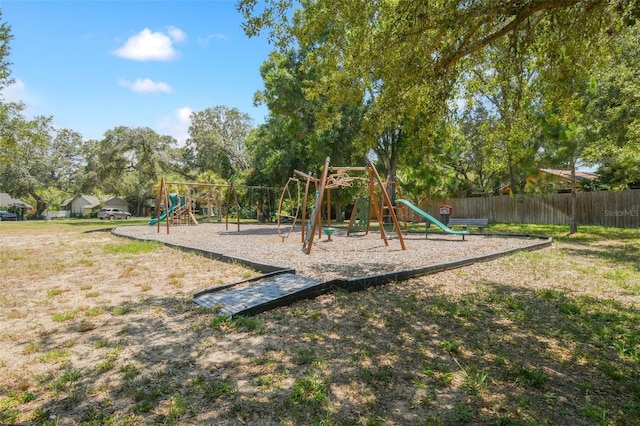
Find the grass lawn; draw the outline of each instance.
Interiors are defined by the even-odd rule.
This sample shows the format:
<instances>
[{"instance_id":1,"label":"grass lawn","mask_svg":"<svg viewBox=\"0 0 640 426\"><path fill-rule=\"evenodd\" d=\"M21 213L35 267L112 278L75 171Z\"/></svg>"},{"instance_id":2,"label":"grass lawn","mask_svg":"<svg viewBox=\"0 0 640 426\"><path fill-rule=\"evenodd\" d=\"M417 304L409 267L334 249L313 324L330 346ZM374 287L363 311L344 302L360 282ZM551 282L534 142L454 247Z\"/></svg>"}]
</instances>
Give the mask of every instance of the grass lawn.
<instances>
[{"instance_id":1,"label":"grass lawn","mask_svg":"<svg viewBox=\"0 0 640 426\"><path fill-rule=\"evenodd\" d=\"M0 424L38 424L135 425L139 424L410 425L489 424L494 425L640 425L640 230L581 226L579 234L567 235L568 227L492 224L485 232L530 233L554 237L554 247L532 252L522 252L493 261L353 293L333 293L251 317L231 319L200 308L191 302L193 292L213 285L236 281L254 273L237 265L219 263L152 243L135 242L103 232L88 232L132 221L65 220L45 222L0 222Z\"/></svg>"}]
</instances>

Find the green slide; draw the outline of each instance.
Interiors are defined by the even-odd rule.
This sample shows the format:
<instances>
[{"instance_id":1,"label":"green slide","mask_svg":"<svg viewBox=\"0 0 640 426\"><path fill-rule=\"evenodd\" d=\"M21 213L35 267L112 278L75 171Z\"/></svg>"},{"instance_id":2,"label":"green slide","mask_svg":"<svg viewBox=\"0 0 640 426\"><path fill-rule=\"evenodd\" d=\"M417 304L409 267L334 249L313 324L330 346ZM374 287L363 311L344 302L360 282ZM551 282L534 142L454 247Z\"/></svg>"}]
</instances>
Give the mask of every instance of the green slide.
<instances>
[{"instance_id":1,"label":"green slide","mask_svg":"<svg viewBox=\"0 0 640 426\"><path fill-rule=\"evenodd\" d=\"M164 213L158 218L152 218L148 221L149 225L154 225L158 223L158 221L162 221L166 219L167 215L171 214L175 208L180 207L182 202L184 205L184 196L179 196L176 194L169 194L169 199L170 205L168 211Z\"/></svg>"},{"instance_id":2,"label":"green slide","mask_svg":"<svg viewBox=\"0 0 640 426\"><path fill-rule=\"evenodd\" d=\"M160 217L161 218L151 218L149 221L149 225L153 225L157 224L158 221L162 221L166 219L167 215L172 213L175 208L180 207L177 205L173 205L169 208L168 212L163 213Z\"/></svg>"},{"instance_id":3,"label":"green slide","mask_svg":"<svg viewBox=\"0 0 640 426\"><path fill-rule=\"evenodd\" d=\"M469 232L465 230L458 231L450 229L449 227L431 215L421 209L409 201L402 199L397 199L395 203L401 203L407 206L416 213L421 216L430 221L439 227L445 232L451 234L462 235L463 241L465 235L469 234Z\"/></svg>"}]
</instances>

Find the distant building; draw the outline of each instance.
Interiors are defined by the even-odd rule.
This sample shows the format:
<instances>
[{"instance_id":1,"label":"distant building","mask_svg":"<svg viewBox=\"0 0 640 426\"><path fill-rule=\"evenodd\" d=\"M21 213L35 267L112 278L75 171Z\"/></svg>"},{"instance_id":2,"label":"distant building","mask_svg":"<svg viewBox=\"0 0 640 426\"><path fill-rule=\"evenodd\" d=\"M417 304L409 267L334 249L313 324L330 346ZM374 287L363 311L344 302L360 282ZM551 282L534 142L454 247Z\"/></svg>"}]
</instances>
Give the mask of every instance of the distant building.
<instances>
[{"instance_id":1,"label":"distant building","mask_svg":"<svg viewBox=\"0 0 640 426\"><path fill-rule=\"evenodd\" d=\"M66 200L60 205L61 209L66 211L68 213L68 217L76 217L80 216L82 217L89 216L95 210L100 209L101 202L98 197L91 195L80 194Z\"/></svg>"},{"instance_id":2,"label":"distant building","mask_svg":"<svg viewBox=\"0 0 640 426\"><path fill-rule=\"evenodd\" d=\"M118 208L124 211L128 211L128 203L124 200L118 197L112 196L102 201L97 197L92 195L80 194L66 200L60 205L61 209L67 212L67 217L79 216L86 217L90 217L92 213L96 213L101 208Z\"/></svg>"},{"instance_id":3,"label":"distant building","mask_svg":"<svg viewBox=\"0 0 640 426\"><path fill-rule=\"evenodd\" d=\"M570 192L571 188L571 171L567 170L551 169L543 169L539 169L541 173L540 180L543 182L556 188L556 192ZM598 175L593 172L575 171L576 191L591 190L590 185L598 179Z\"/></svg>"},{"instance_id":4,"label":"distant building","mask_svg":"<svg viewBox=\"0 0 640 426\"><path fill-rule=\"evenodd\" d=\"M33 207L27 203L19 199L11 197L8 193L0 193L0 209L6 209L11 211L16 214L20 217L24 217Z\"/></svg>"},{"instance_id":5,"label":"distant building","mask_svg":"<svg viewBox=\"0 0 640 426\"><path fill-rule=\"evenodd\" d=\"M526 183L525 192L530 193L566 193L571 191L571 171L567 170L542 168L538 170L538 173L528 177ZM577 192L594 190L593 186L600 177L594 172L576 171L575 174ZM511 193L510 185L506 185L500 188L500 194L507 195Z\"/></svg>"}]
</instances>

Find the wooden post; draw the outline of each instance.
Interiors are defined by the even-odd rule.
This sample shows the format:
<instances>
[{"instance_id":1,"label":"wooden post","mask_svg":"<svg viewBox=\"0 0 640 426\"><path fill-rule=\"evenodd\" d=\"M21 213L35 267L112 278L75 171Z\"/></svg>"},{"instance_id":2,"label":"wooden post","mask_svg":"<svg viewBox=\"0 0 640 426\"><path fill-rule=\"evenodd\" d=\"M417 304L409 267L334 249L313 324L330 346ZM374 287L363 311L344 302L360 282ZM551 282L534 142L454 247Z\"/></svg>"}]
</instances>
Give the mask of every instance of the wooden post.
<instances>
[{"instance_id":1,"label":"wooden post","mask_svg":"<svg viewBox=\"0 0 640 426\"><path fill-rule=\"evenodd\" d=\"M228 230L229 219L229 215L231 196L231 192L233 188L233 186L232 186L227 189L228 190L227 195L226 211L225 218L225 230Z\"/></svg>"},{"instance_id":2,"label":"wooden post","mask_svg":"<svg viewBox=\"0 0 640 426\"><path fill-rule=\"evenodd\" d=\"M307 174L307 178L305 188L305 192L302 205L301 226L301 241L304 245L305 241L305 235L306 217L306 213L307 207L308 197L311 181L311 176Z\"/></svg>"},{"instance_id":3,"label":"wooden post","mask_svg":"<svg viewBox=\"0 0 640 426\"><path fill-rule=\"evenodd\" d=\"M381 203L379 205L377 197L375 193L375 188L373 172L370 168L368 172L369 180L368 178L369 193L373 209L375 212L377 221L379 225L381 236L386 246L390 245L389 244L385 233L384 227Z\"/></svg>"},{"instance_id":4,"label":"wooden post","mask_svg":"<svg viewBox=\"0 0 640 426\"><path fill-rule=\"evenodd\" d=\"M400 226L396 215L385 187L372 161L368 160L371 169L377 181L381 188L381 191L384 202L389 206L389 209L396 232L402 248L403 250L407 250L406 249L402 235L402 231Z\"/></svg>"},{"instance_id":5,"label":"wooden post","mask_svg":"<svg viewBox=\"0 0 640 426\"><path fill-rule=\"evenodd\" d=\"M329 169L330 157L326 157L325 164L322 176L320 180L320 185L318 190L318 194L313 215L314 217L311 218L312 223L310 232L308 236L309 240L306 246L306 253L310 254L312 246L315 233L318 226L318 217L322 204L326 181Z\"/></svg>"},{"instance_id":6,"label":"wooden post","mask_svg":"<svg viewBox=\"0 0 640 426\"><path fill-rule=\"evenodd\" d=\"M330 198L331 190L329 189L327 189L327 219L328 227L331 227L331 196Z\"/></svg>"},{"instance_id":7,"label":"wooden post","mask_svg":"<svg viewBox=\"0 0 640 426\"><path fill-rule=\"evenodd\" d=\"M237 195L237 191L234 185L232 185L231 188L233 191L234 198L236 209L237 214L236 215L237 229L238 233L240 230L240 207L238 201Z\"/></svg>"}]
</instances>

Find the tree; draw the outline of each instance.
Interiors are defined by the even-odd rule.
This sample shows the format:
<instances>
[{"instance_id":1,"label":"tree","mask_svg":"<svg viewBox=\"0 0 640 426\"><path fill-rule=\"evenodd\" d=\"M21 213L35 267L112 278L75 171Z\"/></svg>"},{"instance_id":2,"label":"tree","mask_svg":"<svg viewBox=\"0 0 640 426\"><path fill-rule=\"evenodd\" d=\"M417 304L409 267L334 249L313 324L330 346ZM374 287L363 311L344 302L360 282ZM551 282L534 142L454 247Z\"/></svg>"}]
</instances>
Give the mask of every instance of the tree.
<instances>
[{"instance_id":1,"label":"tree","mask_svg":"<svg viewBox=\"0 0 640 426\"><path fill-rule=\"evenodd\" d=\"M586 147L584 157L592 163L601 165L598 171L604 184L611 189L627 189L630 183L640 182L640 99L640 53L637 47L640 42L640 24L636 23L616 43L609 46L607 62L593 73L593 80L587 95L590 99L585 110L585 136L592 142Z\"/></svg>"},{"instance_id":2,"label":"tree","mask_svg":"<svg viewBox=\"0 0 640 426\"><path fill-rule=\"evenodd\" d=\"M28 121L17 115L11 122L12 126L3 130L10 134L11 143L0 146L0 157L4 159L0 167L0 187L18 197L29 195L36 201L36 215L41 215L48 205L41 192L45 188L54 182L55 171L50 152L52 127L50 118L40 116Z\"/></svg>"},{"instance_id":3,"label":"tree","mask_svg":"<svg viewBox=\"0 0 640 426\"><path fill-rule=\"evenodd\" d=\"M213 170L225 179L230 180L236 172L247 170L249 165L245 149L245 143L254 122L247 113L242 113L235 108L229 108L225 106L217 106L191 114L191 125L189 129L189 137L186 143L186 155L191 167L200 172L209 170Z\"/></svg>"},{"instance_id":4,"label":"tree","mask_svg":"<svg viewBox=\"0 0 640 426\"><path fill-rule=\"evenodd\" d=\"M240 0L236 6L246 19L244 30L250 37L266 29L272 42L284 52L294 46L313 46L313 55L306 55L301 67L318 69L320 78L312 81L304 90L308 99L324 99L318 124L328 125L339 118L339 107L347 101L361 100L369 103L363 118L363 127L371 137L412 152L427 152L432 149L437 124L450 112L450 102L456 95L456 88L468 60L508 36L517 39L516 33L523 27L532 35L540 25L547 25L557 15L572 16L572 20L564 20L574 29L599 27L594 34L599 37L604 29L616 31L618 23L637 14L637 5L631 0L612 2L602 1L558 0L445 2L344 0L302 0L300 9L290 14L290 0L267 0L258 11L255 0ZM507 129L509 147L515 147L522 139L522 127L526 122L521 114L513 118ZM517 44L524 59L542 38L529 38ZM391 149L389 168L391 174L400 160ZM572 36L589 40L592 34L574 31ZM411 128L411 137L406 140L407 128ZM511 162L516 165L518 160L515 154Z\"/></svg>"},{"instance_id":5,"label":"tree","mask_svg":"<svg viewBox=\"0 0 640 426\"><path fill-rule=\"evenodd\" d=\"M289 140L286 146L280 147L298 151L295 156L310 164L303 166L305 170L312 165L314 169L322 166L327 155L331 157L334 164L350 164L356 156L361 163L367 150L357 144L361 130L361 121L364 109L361 99L356 99L352 102L345 102L337 106L332 123L322 124L324 106L327 101L322 97L309 98L307 91L322 75L321 70L311 66L304 66L307 57L315 55L313 44L282 52L273 52L260 68L265 89L256 93L255 103L267 105L271 113L270 119L276 120L283 129Z\"/></svg>"},{"instance_id":6,"label":"tree","mask_svg":"<svg viewBox=\"0 0 640 426\"><path fill-rule=\"evenodd\" d=\"M450 163L455 171L457 179L460 183L458 192L459 196L466 196L473 194L495 195L508 179L504 158L497 143L490 143L496 137L495 133L497 116L491 114L483 102L478 102L469 106L457 117L455 122L456 130L453 134L451 142L454 160Z\"/></svg>"},{"instance_id":7,"label":"tree","mask_svg":"<svg viewBox=\"0 0 640 426\"><path fill-rule=\"evenodd\" d=\"M527 25L510 33L476 54L467 63L468 69L466 78L462 82L467 99L468 111L463 117L487 115L487 119L481 123L484 139L482 150L490 167L497 168L508 182L512 194L523 193L527 177L537 169L536 156L541 144L534 114L536 106L540 101L539 81L535 66L535 57L527 47L534 43L535 34ZM474 115L474 109L479 113Z\"/></svg>"},{"instance_id":8,"label":"tree","mask_svg":"<svg viewBox=\"0 0 640 426\"><path fill-rule=\"evenodd\" d=\"M131 128L120 126L105 132L104 139L89 141L85 144L84 149L87 161L85 187L97 189L104 193L124 196L135 203L136 214L142 214L145 203L155 199L153 188L163 174L169 173L177 169L176 160L178 156L177 149L173 147L177 142L173 137L159 135L150 128Z\"/></svg>"},{"instance_id":9,"label":"tree","mask_svg":"<svg viewBox=\"0 0 640 426\"><path fill-rule=\"evenodd\" d=\"M13 38L10 30L10 26L3 22L0 25L0 146L9 147L14 147L20 141L15 138L18 136L17 128L23 126L25 121L22 113L24 106L22 103L6 102L2 96L3 91L7 86L11 85L14 81L11 77L10 63L8 59L10 52L10 43ZM9 160L7 157L0 156L0 164ZM0 20L2 17L2 11L0 11Z\"/></svg>"},{"instance_id":10,"label":"tree","mask_svg":"<svg viewBox=\"0 0 640 426\"><path fill-rule=\"evenodd\" d=\"M82 180L82 174L84 170L84 159L82 155L83 138L81 134L69 129L61 129L56 132L56 135L53 139L49 151L49 159L51 163L51 175L52 183L57 189L66 193L75 193L79 187Z\"/></svg>"},{"instance_id":11,"label":"tree","mask_svg":"<svg viewBox=\"0 0 640 426\"><path fill-rule=\"evenodd\" d=\"M228 183L217 174L211 171L206 171L199 174L196 181L205 185L197 187L197 199L202 202L203 201L207 201L207 213L209 222L211 222L212 216L212 203L215 204L218 222L222 221L222 211L221 207L225 200L224 196L226 192L223 186L208 186L211 185L227 185Z\"/></svg>"},{"instance_id":12,"label":"tree","mask_svg":"<svg viewBox=\"0 0 640 426\"><path fill-rule=\"evenodd\" d=\"M259 183L261 178L278 176L267 184L278 186L283 185L296 169L319 174L326 157L330 157L332 165L364 165L367 146L363 141L361 124L364 108L362 100L347 101L336 107L332 123L321 123L325 101L323 97L310 98L307 94L307 89L316 80L322 78L321 70L311 66L303 66L307 57L314 56L315 45L311 44L282 52L273 52L260 68L265 89L256 93L255 102L267 105L270 111L267 121L258 131L253 133L250 143L255 173L249 176L248 182ZM342 220L342 204L353 196L346 191L339 191L330 199L333 205L332 212L336 213L336 220Z\"/></svg>"},{"instance_id":13,"label":"tree","mask_svg":"<svg viewBox=\"0 0 640 426\"><path fill-rule=\"evenodd\" d=\"M600 144L596 139L588 136L590 124L586 114L590 100L589 92L593 90L594 81L591 77L594 71L602 67L611 43L611 35L603 30L601 23L596 21L582 22L582 26L576 26L576 17L566 11L562 11L540 25L537 53L540 62L537 68L542 83L541 92L541 112L543 132L547 157L569 168L571 175L571 200L570 233L577 233L577 202L576 169L580 159L584 157L591 144ZM628 27L609 27L618 35Z\"/></svg>"}]
</instances>

